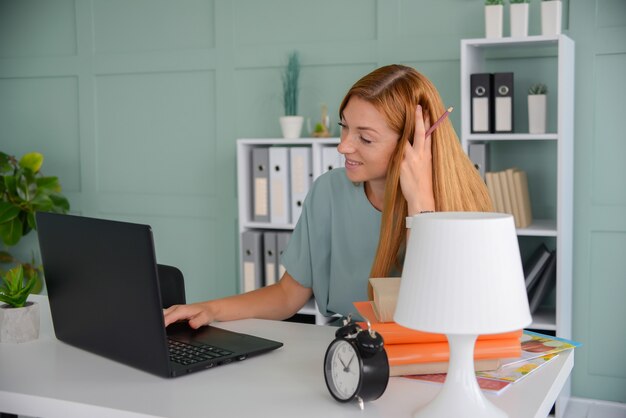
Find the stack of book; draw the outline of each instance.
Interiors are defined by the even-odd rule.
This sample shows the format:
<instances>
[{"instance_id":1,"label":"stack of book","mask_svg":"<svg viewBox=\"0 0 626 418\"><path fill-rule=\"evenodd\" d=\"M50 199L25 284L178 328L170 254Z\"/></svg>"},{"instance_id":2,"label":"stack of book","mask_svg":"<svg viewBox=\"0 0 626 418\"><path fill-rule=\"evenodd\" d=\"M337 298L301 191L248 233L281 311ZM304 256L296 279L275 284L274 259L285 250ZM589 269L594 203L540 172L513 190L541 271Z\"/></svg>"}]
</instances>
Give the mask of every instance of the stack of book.
<instances>
[{"instance_id":1,"label":"stack of book","mask_svg":"<svg viewBox=\"0 0 626 418\"><path fill-rule=\"evenodd\" d=\"M390 376L397 376L421 374L445 373L448 367L449 349L446 336L442 334L429 333L417 331L401 326L393 321L393 314L397 300L400 278L375 278L370 280L372 287L374 300L354 303L359 314L370 323L371 328L378 332L383 338L390 366ZM475 367L476 371L495 370L500 366L500 359L519 357L521 353L521 342L522 330L505 333L479 336L476 343L474 353ZM369 325L365 322L358 324L365 330Z\"/></svg>"},{"instance_id":2,"label":"stack of book","mask_svg":"<svg viewBox=\"0 0 626 418\"><path fill-rule=\"evenodd\" d=\"M513 215L516 228L525 228L532 224L533 219L532 214L527 175L525 171L515 168L510 168L502 171L485 173L485 180L488 190L496 211L502 213L508 213Z\"/></svg>"}]
</instances>

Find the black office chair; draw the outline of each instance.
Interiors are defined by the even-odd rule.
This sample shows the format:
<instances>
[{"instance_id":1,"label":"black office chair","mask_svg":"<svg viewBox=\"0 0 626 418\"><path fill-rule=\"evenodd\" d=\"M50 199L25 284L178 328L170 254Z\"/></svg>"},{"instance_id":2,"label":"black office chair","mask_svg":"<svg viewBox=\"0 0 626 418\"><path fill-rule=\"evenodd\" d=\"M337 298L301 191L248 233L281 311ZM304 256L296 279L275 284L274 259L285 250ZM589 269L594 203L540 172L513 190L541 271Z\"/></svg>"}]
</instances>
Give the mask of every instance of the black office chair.
<instances>
[{"instance_id":1,"label":"black office chair","mask_svg":"<svg viewBox=\"0 0 626 418\"><path fill-rule=\"evenodd\" d=\"M176 304L185 304L186 302L184 282L184 278L182 272L175 267L159 264L157 266L158 270L159 282L163 308L167 308Z\"/></svg>"}]
</instances>

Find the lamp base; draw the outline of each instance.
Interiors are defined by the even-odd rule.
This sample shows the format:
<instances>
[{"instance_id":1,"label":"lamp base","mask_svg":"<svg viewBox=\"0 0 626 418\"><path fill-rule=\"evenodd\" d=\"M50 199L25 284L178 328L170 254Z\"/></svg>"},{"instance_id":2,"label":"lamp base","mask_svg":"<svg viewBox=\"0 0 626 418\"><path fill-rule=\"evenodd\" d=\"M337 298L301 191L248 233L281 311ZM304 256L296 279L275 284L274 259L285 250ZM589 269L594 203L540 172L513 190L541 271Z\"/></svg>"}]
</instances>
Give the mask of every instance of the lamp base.
<instances>
[{"instance_id":1,"label":"lamp base","mask_svg":"<svg viewBox=\"0 0 626 418\"><path fill-rule=\"evenodd\" d=\"M477 335L447 335L450 351L450 358L448 371L444 385L435 399L414 414L414 418L439 417L445 418L456 417L505 418L509 416L486 399L478 385L475 374L473 358L474 346Z\"/></svg>"}]
</instances>

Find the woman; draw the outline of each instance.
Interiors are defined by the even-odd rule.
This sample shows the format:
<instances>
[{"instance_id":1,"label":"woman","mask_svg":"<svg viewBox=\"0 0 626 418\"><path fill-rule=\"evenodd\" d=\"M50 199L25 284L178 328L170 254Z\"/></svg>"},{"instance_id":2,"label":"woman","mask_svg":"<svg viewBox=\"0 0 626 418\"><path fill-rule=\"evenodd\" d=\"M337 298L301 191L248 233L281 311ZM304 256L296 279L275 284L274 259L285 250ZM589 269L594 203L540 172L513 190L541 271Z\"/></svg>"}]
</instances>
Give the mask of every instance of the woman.
<instances>
[{"instance_id":1,"label":"woman","mask_svg":"<svg viewBox=\"0 0 626 418\"><path fill-rule=\"evenodd\" d=\"M367 299L368 278L399 275L407 237L405 216L434 211L491 211L492 207L485 185L461 147L450 121L444 120L429 137L424 137L430 123L446 111L437 91L429 80L411 67L391 65L376 70L362 78L349 90L340 107L341 142L337 148L346 158L345 169L332 170L317 179L306 198L302 213L282 260L286 270L279 283L240 295L188 305L172 306L165 311L165 324L186 319L194 329L211 322L248 318L284 319L293 315L314 295L321 312L328 315L336 313L343 315L354 312L352 302Z\"/></svg>"}]
</instances>

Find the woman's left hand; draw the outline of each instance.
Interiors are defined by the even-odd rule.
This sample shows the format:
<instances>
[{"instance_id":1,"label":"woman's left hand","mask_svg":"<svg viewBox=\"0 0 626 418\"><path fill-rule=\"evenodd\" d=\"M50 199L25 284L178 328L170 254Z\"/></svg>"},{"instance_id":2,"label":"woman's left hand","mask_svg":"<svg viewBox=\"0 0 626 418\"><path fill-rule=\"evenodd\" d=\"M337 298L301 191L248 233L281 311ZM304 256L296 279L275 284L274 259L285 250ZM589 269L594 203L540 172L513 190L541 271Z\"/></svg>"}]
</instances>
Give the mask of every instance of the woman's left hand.
<instances>
[{"instance_id":1,"label":"woman's left hand","mask_svg":"<svg viewBox=\"0 0 626 418\"><path fill-rule=\"evenodd\" d=\"M430 126L430 119L428 115L423 115L421 106L418 105L416 111L416 118L414 138L412 146L406 146L404 152L404 157L400 167L400 181L402 192L408 204L408 214L409 216L425 211L435 211L435 203L433 190L432 167L432 150L431 152L432 139L430 135L426 138L425 134Z\"/></svg>"}]
</instances>

